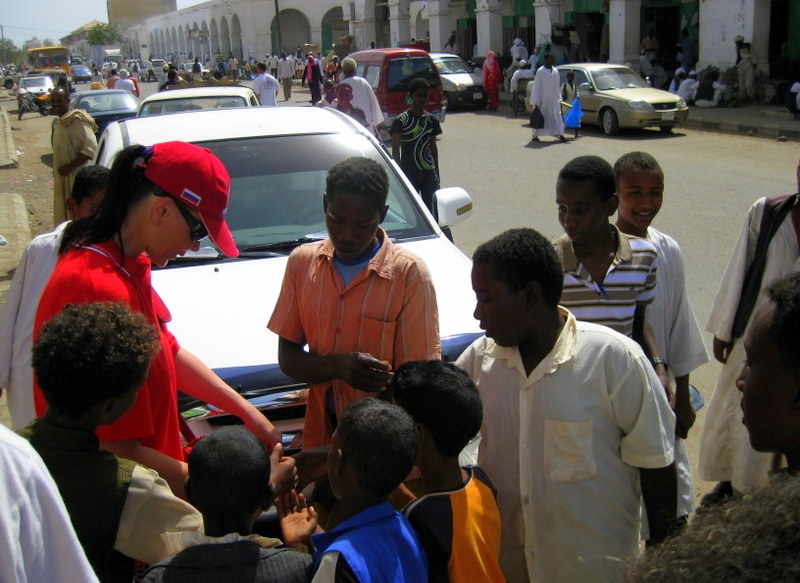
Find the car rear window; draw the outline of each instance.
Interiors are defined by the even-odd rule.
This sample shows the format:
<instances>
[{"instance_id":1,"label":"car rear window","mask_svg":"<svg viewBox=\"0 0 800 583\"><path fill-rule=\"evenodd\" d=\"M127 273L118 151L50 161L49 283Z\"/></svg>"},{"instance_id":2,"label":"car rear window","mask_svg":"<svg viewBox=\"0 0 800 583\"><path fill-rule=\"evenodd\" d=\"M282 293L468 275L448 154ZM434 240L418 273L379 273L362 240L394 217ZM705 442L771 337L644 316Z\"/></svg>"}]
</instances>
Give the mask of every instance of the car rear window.
<instances>
[{"instance_id":1,"label":"car rear window","mask_svg":"<svg viewBox=\"0 0 800 583\"><path fill-rule=\"evenodd\" d=\"M411 82L414 78L421 77L425 79L434 87L439 85L439 80L429 58L423 57L406 57L389 60L387 87L388 91L407 91Z\"/></svg>"},{"instance_id":2,"label":"car rear window","mask_svg":"<svg viewBox=\"0 0 800 583\"><path fill-rule=\"evenodd\" d=\"M204 97L158 100L143 104L139 113L139 117L164 114L185 111L194 111L214 109L223 109L243 107L248 107L248 102L244 97L238 96L233 96L217 97L209 96Z\"/></svg>"}]
</instances>

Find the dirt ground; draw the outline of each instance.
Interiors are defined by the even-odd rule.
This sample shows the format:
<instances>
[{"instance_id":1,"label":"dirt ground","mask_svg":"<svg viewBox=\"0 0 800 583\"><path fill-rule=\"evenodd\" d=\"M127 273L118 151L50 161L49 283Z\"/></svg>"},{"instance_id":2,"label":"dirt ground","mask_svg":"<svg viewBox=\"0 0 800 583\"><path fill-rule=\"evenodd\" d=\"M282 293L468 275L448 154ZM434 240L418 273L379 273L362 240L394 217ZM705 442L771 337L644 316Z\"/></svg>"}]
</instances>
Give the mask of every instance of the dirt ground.
<instances>
[{"instance_id":1,"label":"dirt ground","mask_svg":"<svg viewBox=\"0 0 800 583\"><path fill-rule=\"evenodd\" d=\"M11 121L12 135L18 155L18 167L2 169L3 190L19 193L26 201L32 237L53 229L52 209L53 191L51 133L51 126L55 117L44 117L37 113L26 113L21 120L17 120L17 110L14 103L5 103Z\"/></svg>"}]
</instances>

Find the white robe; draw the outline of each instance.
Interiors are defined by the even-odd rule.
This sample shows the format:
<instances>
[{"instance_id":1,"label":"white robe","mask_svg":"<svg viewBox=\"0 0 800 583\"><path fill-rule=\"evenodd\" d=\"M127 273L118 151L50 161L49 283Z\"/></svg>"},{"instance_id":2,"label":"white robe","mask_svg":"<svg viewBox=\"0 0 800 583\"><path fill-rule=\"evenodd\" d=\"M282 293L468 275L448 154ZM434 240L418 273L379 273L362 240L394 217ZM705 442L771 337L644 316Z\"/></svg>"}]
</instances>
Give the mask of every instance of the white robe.
<instances>
[{"instance_id":1,"label":"white robe","mask_svg":"<svg viewBox=\"0 0 800 583\"><path fill-rule=\"evenodd\" d=\"M700 443L698 471L705 481L731 481L734 488L743 493L754 492L768 485L768 476L775 454L755 452L750 445L748 434L742 423L741 395L734 383L741 369L745 354L742 341L747 335L754 316L769 300L763 292L771 283L788 274L800 270L800 259L796 233L790 216L787 216L770 242L762 282L762 288L742 337L736 341L726 362L721 369L715 390L709 403ZM730 341L733 322L747 268L754 257L765 201L763 197L752 205L723 276L705 329L724 341Z\"/></svg>"},{"instance_id":2,"label":"white robe","mask_svg":"<svg viewBox=\"0 0 800 583\"><path fill-rule=\"evenodd\" d=\"M534 78L531 94L531 103L539 108L544 117L544 128L533 130L533 136L562 136L564 132L564 124L560 106L561 96L561 82L557 68L553 67L549 70L543 66L538 69Z\"/></svg>"},{"instance_id":3,"label":"white robe","mask_svg":"<svg viewBox=\"0 0 800 583\"><path fill-rule=\"evenodd\" d=\"M351 86L353 90L353 96L351 102L354 107L362 110L365 114L369 126L377 137L378 136L377 127L385 120L377 98L372 88L367 80L362 77L354 76L341 79L340 83L345 83Z\"/></svg>"},{"instance_id":4,"label":"white robe","mask_svg":"<svg viewBox=\"0 0 800 583\"><path fill-rule=\"evenodd\" d=\"M40 297L57 261L58 249L64 229L68 222L63 222L54 231L36 236L28 245L15 271L0 317L0 387L7 390L8 404L13 430L20 430L36 417L33 398L33 373L31 355L34 321Z\"/></svg>"}]
</instances>

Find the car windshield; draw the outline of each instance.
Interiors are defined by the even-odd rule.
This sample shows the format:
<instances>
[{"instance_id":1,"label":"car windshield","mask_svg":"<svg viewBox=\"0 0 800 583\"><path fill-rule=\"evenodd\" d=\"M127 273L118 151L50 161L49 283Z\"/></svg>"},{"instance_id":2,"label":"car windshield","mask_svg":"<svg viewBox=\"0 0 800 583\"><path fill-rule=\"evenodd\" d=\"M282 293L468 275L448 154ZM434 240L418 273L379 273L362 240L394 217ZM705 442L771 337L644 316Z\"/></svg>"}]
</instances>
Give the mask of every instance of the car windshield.
<instances>
[{"instance_id":1,"label":"car windshield","mask_svg":"<svg viewBox=\"0 0 800 583\"><path fill-rule=\"evenodd\" d=\"M408 57L389 60L387 87L388 91L407 91L411 82L414 78L421 77L425 79L434 87L439 86L439 80L430 64L430 60L425 57Z\"/></svg>"},{"instance_id":2,"label":"car windshield","mask_svg":"<svg viewBox=\"0 0 800 583\"><path fill-rule=\"evenodd\" d=\"M52 88L53 86L52 81L47 77L33 77L29 78L25 78L21 79L20 83L21 87L26 89L35 87L38 88Z\"/></svg>"},{"instance_id":3,"label":"car windshield","mask_svg":"<svg viewBox=\"0 0 800 583\"><path fill-rule=\"evenodd\" d=\"M434 61L438 71L441 74L468 73L466 65L460 58L445 58L441 59L438 59Z\"/></svg>"},{"instance_id":4,"label":"car windshield","mask_svg":"<svg viewBox=\"0 0 800 583\"><path fill-rule=\"evenodd\" d=\"M138 109L138 102L129 92L121 92L119 93L93 93L76 99L74 105L74 109L83 109L90 113L98 113L102 112L124 110L129 111Z\"/></svg>"},{"instance_id":5,"label":"car windshield","mask_svg":"<svg viewBox=\"0 0 800 583\"><path fill-rule=\"evenodd\" d=\"M388 213L382 225L391 238L399 241L433 236L432 229L410 197L409 193L378 148L363 135L314 134L197 142L201 146L210 148L224 163L231 177L231 197L225 218L244 258L268 252L285 254L298 244L327 237L323 209L323 196L328 169L337 162L352 156L364 156L379 162L389 174ZM207 240L198 254L187 254L186 259L192 261L216 257L215 253L209 254L211 241ZM180 260L169 263L177 265Z\"/></svg>"},{"instance_id":6,"label":"car windshield","mask_svg":"<svg viewBox=\"0 0 800 583\"><path fill-rule=\"evenodd\" d=\"M215 109L246 107L248 104L245 98L241 96L203 96L205 97L181 98L161 100L156 100L143 104L139 113L139 117L165 114L186 111L193 111Z\"/></svg>"},{"instance_id":7,"label":"car windshield","mask_svg":"<svg viewBox=\"0 0 800 583\"><path fill-rule=\"evenodd\" d=\"M647 83L640 76L630 69L622 67L618 67L594 71L591 73L597 90L606 90L648 87Z\"/></svg>"}]
</instances>

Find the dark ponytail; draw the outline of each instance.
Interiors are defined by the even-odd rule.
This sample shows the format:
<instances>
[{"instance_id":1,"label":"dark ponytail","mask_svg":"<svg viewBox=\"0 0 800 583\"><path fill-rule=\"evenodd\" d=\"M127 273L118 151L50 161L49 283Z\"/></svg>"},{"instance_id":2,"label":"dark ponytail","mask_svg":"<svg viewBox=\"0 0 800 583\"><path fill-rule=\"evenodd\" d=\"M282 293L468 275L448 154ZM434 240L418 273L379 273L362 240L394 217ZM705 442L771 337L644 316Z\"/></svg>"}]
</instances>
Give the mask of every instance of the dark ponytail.
<instances>
[{"instance_id":1,"label":"dark ponytail","mask_svg":"<svg viewBox=\"0 0 800 583\"><path fill-rule=\"evenodd\" d=\"M106 196L97 211L93 215L70 223L65 229L59 250L60 255L77 246L104 242L109 240L119 233L124 220L132 206L155 187L145 178L143 164L152 152L151 148L133 144L119 152L112 165L108 179Z\"/></svg>"}]
</instances>

